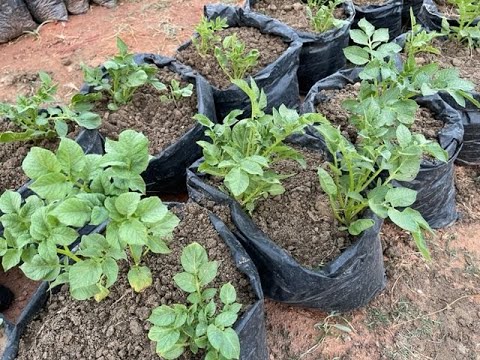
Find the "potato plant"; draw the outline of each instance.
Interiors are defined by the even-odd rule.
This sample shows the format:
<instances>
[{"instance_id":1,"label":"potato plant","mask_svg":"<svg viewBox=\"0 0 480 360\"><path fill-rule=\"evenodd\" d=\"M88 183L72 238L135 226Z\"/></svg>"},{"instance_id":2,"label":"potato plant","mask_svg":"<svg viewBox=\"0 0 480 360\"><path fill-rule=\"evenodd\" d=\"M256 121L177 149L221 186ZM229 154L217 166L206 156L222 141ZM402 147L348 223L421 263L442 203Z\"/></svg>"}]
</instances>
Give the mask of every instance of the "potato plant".
<instances>
[{"instance_id":1,"label":"potato plant","mask_svg":"<svg viewBox=\"0 0 480 360\"><path fill-rule=\"evenodd\" d=\"M148 64L137 64L134 59L134 54L129 53L127 46L121 39L117 37L117 46L119 53L111 59L107 61L103 64L105 71L101 68L97 67L93 68L83 65L82 67L85 83L93 88L93 93L98 95L96 98L77 95L75 100L81 103L99 99L105 94L109 95L110 101L108 105L108 109L114 111L118 110L119 106L130 102L136 90L143 85L150 84L160 91L165 90L166 86L158 80L156 76L157 70L156 66Z\"/></svg>"},{"instance_id":2,"label":"potato plant","mask_svg":"<svg viewBox=\"0 0 480 360\"><path fill-rule=\"evenodd\" d=\"M116 282L119 270L118 261L130 259L131 263L128 280L133 289L138 292L151 285L152 277L149 268L141 265L141 257L148 252L163 254L170 252L166 243L179 221L157 197L141 198L145 191L145 184L141 176L149 162L148 139L143 135L132 130L126 130L120 134L118 141L107 139L105 146L105 155L85 155L78 143L66 138L62 139L56 153L37 147L32 148L23 162L22 169L33 182L29 187L35 194L28 197L23 204L19 192L5 191L0 198L0 209L3 213L0 220L4 228L3 237L0 237L0 253L5 272L22 262L21 269L27 277L33 280L52 281L51 287L65 283L69 284L71 296L80 301L93 297L99 302L109 294L108 288ZM104 235L96 234L82 236L77 251L73 252L72 247L80 237L79 229L87 225L99 225L108 221Z\"/></svg>"},{"instance_id":3,"label":"potato plant","mask_svg":"<svg viewBox=\"0 0 480 360\"><path fill-rule=\"evenodd\" d=\"M313 123L312 117L306 116L299 116L297 112L287 108L283 105L278 109L273 109L273 115L264 114L263 110L267 104L265 93L257 87L256 83L252 79L249 86L245 80L237 80L233 81L250 99L252 110L251 116L241 120L237 119L243 112L235 109L227 115L222 124L215 124L203 115L197 113L195 117L198 122L207 128L205 133L212 142L202 141L197 142L203 148L204 162L199 166L199 171L221 178L226 189L244 208L250 212L254 210L256 203L259 199L280 194L285 191L280 181L288 176L276 173L271 167L278 161L284 159L296 160L300 165L306 166L301 154L285 143L286 138L293 134L303 133L305 127Z\"/></svg>"},{"instance_id":4,"label":"potato plant","mask_svg":"<svg viewBox=\"0 0 480 360\"><path fill-rule=\"evenodd\" d=\"M193 84L189 84L183 87L181 86L179 81L172 79L166 90L166 94L160 96L161 101L167 102L172 100L175 104L183 98L191 97L193 93Z\"/></svg>"},{"instance_id":5,"label":"potato plant","mask_svg":"<svg viewBox=\"0 0 480 360\"><path fill-rule=\"evenodd\" d=\"M330 1L320 0L307 0L306 13L312 27L316 32L322 33L335 28L341 28L346 22L345 20L337 19L335 16L335 9L343 3L344 3L344 0L334 0Z\"/></svg>"},{"instance_id":6,"label":"potato plant","mask_svg":"<svg viewBox=\"0 0 480 360\"><path fill-rule=\"evenodd\" d=\"M200 22L195 28L196 33L197 32L198 36L192 37L192 42L195 47L197 51L201 56L205 56L214 49L216 43L220 42L221 38L217 35L215 33L223 29L228 27L226 18L217 17L216 19L209 20L203 16Z\"/></svg>"},{"instance_id":7,"label":"potato plant","mask_svg":"<svg viewBox=\"0 0 480 360\"><path fill-rule=\"evenodd\" d=\"M475 25L474 22L480 18L480 2L477 0L449 0L449 3L455 6L458 11L459 16L457 20L458 22L458 26L454 26L450 25L446 18L442 18L442 33L459 42L466 42L470 49L480 47L480 20Z\"/></svg>"},{"instance_id":8,"label":"potato plant","mask_svg":"<svg viewBox=\"0 0 480 360\"><path fill-rule=\"evenodd\" d=\"M205 249L199 244L194 242L183 249L181 257L181 264L184 271L174 276L175 284L183 291L188 294L187 301L192 305L176 304L171 306L163 305L154 309L148 321L152 323L148 336L150 340L156 342L156 352L164 359L175 359L179 357L188 349L191 353L197 354L201 348L206 352L205 360L222 360L239 359L240 353L240 345L238 336L232 327L237 319L242 304L236 303L236 292L234 287L229 283L224 284L219 290L219 299L223 306L222 310L218 312L215 300L218 290L207 286L217 277L218 265L217 261L209 261Z\"/></svg>"},{"instance_id":9,"label":"potato plant","mask_svg":"<svg viewBox=\"0 0 480 360\"><path fill-rule=\"evenodd\" d=\"M94 129L100 126L101 122L100 116L90 111L92 106L84 107L77 112L75 106L67 106L63 105L53 106L56 101L55 96L57 89L57 85L53 83L51 78L46 72L40 72L39 76L41 83L39 88L33 96L18 96L16 104L0 103L0 119L7 119L18 127L22 131L5 131L0 133L0 143L4 143L18 141L26 141L36 139L61 137L65 137L68 132L68 123L74 123L87 129Z\"/></svg>"}]
</instances>

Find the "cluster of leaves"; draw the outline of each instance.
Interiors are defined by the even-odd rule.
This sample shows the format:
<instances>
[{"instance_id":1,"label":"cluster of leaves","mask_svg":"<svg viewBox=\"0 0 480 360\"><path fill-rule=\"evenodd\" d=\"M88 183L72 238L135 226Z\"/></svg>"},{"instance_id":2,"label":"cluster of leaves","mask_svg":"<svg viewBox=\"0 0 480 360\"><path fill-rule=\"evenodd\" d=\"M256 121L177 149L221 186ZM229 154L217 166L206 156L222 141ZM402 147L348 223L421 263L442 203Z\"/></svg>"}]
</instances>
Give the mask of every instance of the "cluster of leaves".
<instances>
[{"instance_id":1,"label":"cluster of leaves","mask_svg":"<svg viewBox=\"0 0 480 360\"><path fill-rule=\"evenodd\" d=\"M320 0L307 0L306 14L312 26L316 32L322 33L332 29L339 28L345 25L346 20L338 19L335 16L335 11L337 7L344 3L344 0L334 0L330 1Z\"/></svg>"},{"instance_id":2,"label":"cluster of leaves","mask_svg":"<svg viewBox=\"0 0 480 360\"><path fill-rule=\"evenodd\" d=\"M40 72L39 76L41 83L40 87L33 96L18 96L16 104L0 103L0 119L7 119L23 131L18 132L8 131L0 133L0 143L19 141L27 141L32 139L41 138L65 137L68 132L68 124L73 122L87 129L94 129L100 126L101 120L98 115L89 111L92 107L85 107L77 110L75 107L62 105L43 108L42 107L56 102L54 95L56 94L57 87L47 73Z\"/></svg>"},{"instance_id":3,"label":"cluster of leaves","mask_svg":"<svg viewBox=\"0 0 480 360\"><path fill-rule=\"evenodd\" d=\"M237 34L233 34L224 38L222 43L222 47L215 47L214 54L218 63L223 71L229 78L230 80L243 79L248 71L257 65L260 54L257 49L252 49L247 54L245 44L237 38Z\"/></svg>"},{"instance_id":4,"label":"cluster of leaves","mask_svg":"<svg viewBox=\"0 0 480 360\"><path fill-rule=\"evenodd\" d=\"M458 26L451 25L446 18L442 18L442 33L460 42L467 42L469 48L475 48L480 46L480 2L477 0L449 0L449 3L453 5L458 11Z\"/></svg>"},{"instance_id":5,"label":"cluster of leaves","mask_svg":"<svg viewBox=\"0 0 480 360\"><path fill-rule=\"evenodd\" d=\"M179 81L172 79L170 85L168 86L167 93L160 96L161 101L172 101L176 103L177 102L181 100L182 98L191 97L193 93L193 84L189 84L183 87L181 86Z\"/></svg>"},{"instance_id":6,"label":"cluster of leaves","mask_svg":"<svg viewBox=\"0 0 480 360\"><path fill-rule=\"evenodd\" d=\"M134 54L129 53L127 46L119 37L116 41L119 54L104 63L104 69L97 67L93 68L83 65L82 67L85 83L93 88L91 96L77 95L73 99L80 104L88 103L93 100L100 100L105 92L109 97L110 101L107 108L113 111L118 110L119 106L130 102L136 90L143 85L149 84L161 91L165 90L166 86L155 76L157 72L157 67L149 64L137 64L134 59Z\"/></svg>"},{"instance_id":7,"label":"cluster of leaves","mask_svg":"<svg viewBox=\"0 0 480 360\"><path fill-rule=\"evenodd\" d=\"M197 143L203 148L204 162L200 165L199 170L205 173L222 178L224 185L230 194L248 211L252 212L257 201L270 195L279 195L285 191L280 181L288 176L276 173L271 167L276 162L283 159L292 159L297 161L300 165L305 166L305 162L299 153L285 143L285 139L292 134L303 133L305 126L313 124L312 117L308 116L299 116L296 111L288 109L283 105L278 109L273 109L273 115L266 114L262 111L268 103L264 92L259 90L253 78L249 84L243 80L236 80L232 82L246 93L250 99L252 110L251 116L241 120L237 119L243 112L235 109L227 115L222 124L216 124L200 113L195 116L196 120L207 128L206 134L212 142L201 141Z\"/></svg>"},{"instance_id":8,"label":"cluster of leaves","mask_svg":"<svg viewBox=\"0 0 480 360\"><path fill-rule=\"evenodd\" d=\"M219 298L223 305L222 311L217 312L215 299L218 289L206 287L217 277L218 265L217 261L209 261L205 249L197 243L193 243L182 249L181 262L184 271L174 276L174 281L179 288L189 294L186 300L192 305L175 304L171 306L162 305L154 310L148 320L153 324L148 334L149 339L156 342L156 351L163 359L175 359L181 356L187 348L195 355L202 349L206 352L205 360L222 360L239 359L240 353L240 345L238 336L232 327L237 319L242 304L236 303L236 292L234 287L229 283L224 284L219 291Z\"/></svg>"},{"instance_id":9,"label":"cluster of leaves","mask_svg":"<svg viewBox=\"0 0 480 360\"><path fill-rule=\"evenodd\" d=\"M192 38L192 43L196 48L198 53L203 56L206 56L209 52L221 40L219 36L215 34L217 32L223 29L228 27L227 22L225 18L218 17L212 20L202 17L200 23L194 28L198 35Z\"/></svg>"},{"instance_id":10,"label":"cluster of leaves","mask_svg":"<svg viewBox=\"0 0 480 360\"><path fill-rule=\"evenodd\" d=\"M145 170L149 162L148 139L143 135L128 129L120 134L118 141L107 139L105 146L106 155L84 154L78 143L66 138L62 139L56 153L37 147L32 148L22 164L23 172L34 181L29 187L35 194L28 197L23 204L19 192L5 191L0 198L0 209L3 213L0 220L4 228L3 237L0 237L0 254L5 271L22 262L20 267L27 277L33 280L53 281L51 287L68 282L71 295L76 299L82 300L94 297L98 302L108 295L110 286L116 281L119 269L117 263L120 259L126 260L128 254L133 263L128 273L128 281L135 291L140 291L152 284L151 271L145 266L141 266L141 257L149 251L160 254L169 253L166 241L179 221L157 197L140 198L145 192L145 184L140 174ZM73 253L72 248L80 237L79 229L87 225L97 225L107 222L105 235L95 234L82 236L77 252ZM57 255L64 255L63 260Z\"/></svg>"}]
</instances>

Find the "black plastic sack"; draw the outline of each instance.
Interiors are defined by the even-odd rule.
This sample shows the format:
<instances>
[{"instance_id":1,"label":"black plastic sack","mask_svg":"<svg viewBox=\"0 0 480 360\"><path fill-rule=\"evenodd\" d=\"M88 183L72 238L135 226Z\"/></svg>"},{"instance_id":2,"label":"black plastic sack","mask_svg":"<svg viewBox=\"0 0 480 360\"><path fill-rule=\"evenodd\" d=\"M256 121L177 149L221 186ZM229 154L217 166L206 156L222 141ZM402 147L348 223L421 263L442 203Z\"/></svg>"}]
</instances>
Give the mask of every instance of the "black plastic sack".
<instances>
[{"instance_id":1,"label":"black plastic sack","mask_svg":"<svg viewBox=\"0 0 480 360\"><path fill-rule=\"evenodd\" d=\"M363 18L369 21L376 29L381 28L388 28L389 30L390 39L393 39L402 33L402 20L403 0L389 0L380 5L374 4L363 6L355 5L356 14L352 28L358 28L357 23Z\"/></svg>"},{"instance_id":2,"label":"black plastic sack","mask_svg":"<svg viewBox=\"0 0 480 360\"><path fill-rule=\"evenodd\" d=\"M403 0L402 15L402 22L403 26L409 28L411 25L410 12L410 8L412 8L415 17L417 17L423 4L423 0Z\"/></svg>"},{"instance_id":3,"label":"black plastic sack","mask_svg":"<svg viewBox=\"0 0 480 360\"><path fill-rule=\"evenodd\" d=\"M213 225L230 250L233 259L238 269L247 276L257 299L253 305L245 312L241 316L234 325L234 329L239 336L241 348L240 360L268 360L268 351L266 341L265 316L264 313L264 298L258 273L255 266L243 247L220 219L213 215L210 215L210 219ZM26 327L36 315L45 305L47 301L49 293L49 283L43 281L22 312L17 323L13 324L7 320L0 314L0 318L4 319L5 328L5 332L7 339L5 350L1 360L14 360L18 352L18 348L21 337ZM104 232L106 223L81 234L96 233ZM61 286L52 289L53 293L58 292Z\"/></svg>"},{"instance_id":4,"label":"black plastic sack","mask_svg":"<svg viewBox=\"0 0 480 360\"><path fill-rule=\"evenodd\" d=\"M328 76L345 66L346 60L342 51L349 44L349 30L352 24L355 14L355 10L352 3L349 1L342 4L347 16L347 23L342 27L338 29L334 29L321 34L311 32L297 31L285 24L277 20L262 14L254 12L252 16L258 17L263 22L268 22L271 27L277 29L277 31L289 35L293 32L298 36L303 44L300 55L300 62L298 72L298 81L301 94L306 94L315 82ZM256 0L247 0L244 8L248 11L254 11Z\"/></svg>"},{"instance_id":5,"label":"black plastic sack","mask_svg":"<svg viewBox=\"0 0 480 360\"><path fill-rule=\"evenodd\" d=\"M451 26L458 26L458 21L455 19L447 16L439 11L434 1L432 0L424 0L423 5L422 5L417 17L420 24L421 24L426 28L431 31L438 31L442 28L441 24L444 17ZM480 13L479 16L472 24L473 25L477 24L480 20Z\"/></svg>"},{"instance_id":6,"label":"black plastic sack","mask_svg":"<svg viewBox=\"0 0 480 360\"><path fill-rule=\"evenodd\" d=\"M112 8L116 6L117 4L117 0L92 0L92 2L98 5L104 6L108 8Z\"/></svg>"},{"instance_id":7,"label":"black plastic sack","mask_svg":"<svg viewBox=\"0 0 480 360\"><path fill-rule=\"evenodd\" d=\"M64 0L67 9L70 14L74 14L75 15L84 13L88 11L89 7L89 1L87 0Z\"/></svg>"},{"instance_id":8,"label":"black plastic sack","mask_svg":"<svg viewBox=\"0 0 480 360\"><path fill-rule=\"evenodd\" d=\"M34 29L38 26L33 20L23 0L2 0L0 3L0 44L7 42L17 37L22 35L25 31L29 31Z\"/></svg>"},{"instance_id":9,"label":"black plastic sack","mask_svg":"<svg viewBox=\"0 0 480 360\"><path fill-rule=\"evenodd\" d=\"M62 21L68 20L68 15L67 10L65 4L62 0L25 0L27 6L34 20L39 23L42 23L49 20Z\"/></svg>"},{"instance_id":10,"label":"black plastic sack","mask_svg":"<svg viewBox=\"0 0 480 360\"><path fill-rule=\"evenodd\" d=\"M204 133L205 129L201 124L196 124L175 142L170 145L157 154L153 154L154 158L151 160L147 169L142 175L146 183L148 192L171 193L175 194L181 192L185 185L186 168L201 156L201 148L195 143L205 138ZM174 61L174 59L152 54L136 54L135 61L140 64L142 63L153 64L160 68L166 67L173 72L178 74L187 81L194 84L198 102L197 108L199 113L208 117L211 121L216 122L215 108L213 96L212 88L204 78L198 75L192 73L190 68L184 66ZM93 90L84 84L80 92L85 93Z\"/></svg>"},{"instance_id":11,"label":"black plastic sack","mask_svg":"<svg viewBox=\"0 0 480 360\"><path fill-rule=\"evenodd\" d=\"M451 96L442 92L441 96L443 100L460 113L464 129L463 146L456 160L457 163L465 165L480 165L480 109L473 104L467 101L466 107L465 108L458 105ZM480 94L472 94L477 101L480 101Z\"/></svg>"},{"instance_id":12,"label":"black plastic sack","mask_svg":"<svg viewBox=\"0 0 480 360\"><path fill-rule=\"evenodd\" d=\"M348 311L365 305L385 287L385 273L379 233L383 221L370 212L366 215L375 221L374 226L362 233L358 240L340 255L321 269L315 271L304 267L299 264L283 249L277 245L257 227L250 217L244 212L236 201L216 188L207 184L200 178L205 175L196 173L199 161L187 171L187 182L190 198L202 204L205 200L228 205L231 211L231 216L235 229L234 234L239 239L258 269L265 295L277 301L299 306L321 309L325 311ZM306 135L291 138L291 142L320 151L324 148L322 142L314 136Z\"/></svg>"},{"instance_id":13,"label":"black plastic sack","mask_svg":"<svg viewBox=\"0 0 480 360\"><path fill-rule=\"evenodd\" d=\"M297 73L301 43L293 32L285 33L272 22L264 19L253 13L247 12L242 9L219 4L217 5L207 5L204 9L205 16L209 19L220 17L226 18L228 22L229 27L253 27L258 29L263 33L280 36L289 46L285 51L277 60L270 64L253 76L259 88L263 89L268 99L268 104L265 111L270 113L272 108L278 108L282 103L289 107L294 108L299 106L299 95ZM243 110L246 117L251 110L250 101L246 94L233 84L226 89L222 90L214 87L213 90L217 114L217 118L221 121L233 109ZM190 46L191 42L190 40L179 47L178 52Z\"/></svg>"},{"instance_id":14,"label":"black plastic sack","mask_svg":"<svg viewBox=\"0 0 480 360\"><path fill-rule=\"evenodd\" d=\"M443 121L445 125L438 135L438 142L448 153L450 160L446 163L424 159L421 165L420 172L412 182L396 182L396 186L403 186L417 191L417 201L411 206L420 212L432 228L441 228L449 225L456 221L458 217L455 201L454 170L454 162L461 150L464 132L460 113L446 102L438 94L432 96L415 98L416 102L421 106L431 110L437 119ZM315 84L307 96L302 107L302 112L315 112L316 105L324 99L320 90L337 89L342 88L348 84L359 82L359 68L341 71ZM308 131L315 132L311 127Z\"/></svg>"}]
</instances>

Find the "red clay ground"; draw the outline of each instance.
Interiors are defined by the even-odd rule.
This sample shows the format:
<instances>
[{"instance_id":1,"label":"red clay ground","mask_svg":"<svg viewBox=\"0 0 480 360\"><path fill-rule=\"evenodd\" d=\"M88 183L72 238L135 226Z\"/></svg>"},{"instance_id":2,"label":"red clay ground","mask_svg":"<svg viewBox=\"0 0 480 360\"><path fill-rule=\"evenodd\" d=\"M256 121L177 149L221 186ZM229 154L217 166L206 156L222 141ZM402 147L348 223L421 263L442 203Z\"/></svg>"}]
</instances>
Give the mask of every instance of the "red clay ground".
<instances>
[{"instance_id":1,"label":"red clay ground","mask_svg":"<svg viewBox=\"0 0 480 360\"><path fill-rule=\"evenodd\" d=\"M434 261L426 263L415 250L407 236L389 226L382 229L388 280L387 289L365 308L351 313L340 315L290 307L267 301L267 325L271 360L310 360L337 359L354 360L399 359L480 360L480 178L480 168L457 168L459 210L466 216L454 226L438 232L436 237L430 244ZM119 34L134 52L152 52L172 56L177 46L188 39L201 15L204 1L192 0L125 0L115 9L107 9L95 6L85 15L71 17L68 23L47 24L40 29L38 36L26 35L8 44L0 45L0 101L13 101L17 93L31 93L36 85L36 74L39 70L48 71L60 85L59 90L60 98L66 101L77 91L81 84L80 64L97 65L116 52L114 37Z\"/></svg>"}]
</instances>

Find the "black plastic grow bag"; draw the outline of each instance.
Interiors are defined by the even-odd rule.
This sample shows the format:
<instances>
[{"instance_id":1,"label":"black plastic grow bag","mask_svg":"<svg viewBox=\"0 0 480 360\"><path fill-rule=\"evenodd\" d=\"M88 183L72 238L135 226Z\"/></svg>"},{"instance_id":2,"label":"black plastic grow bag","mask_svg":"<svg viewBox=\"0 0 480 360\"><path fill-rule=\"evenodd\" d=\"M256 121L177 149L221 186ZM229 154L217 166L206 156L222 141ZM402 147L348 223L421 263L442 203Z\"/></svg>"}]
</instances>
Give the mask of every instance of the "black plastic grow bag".
<instances>
[{"instance_id":1,"label":"black plastic grow bag","mask_svg":"<svg viewBox=\"0 0 480 360\"><path fill-rule=\"evenodd\" d=\"M388 28L390 37L391 40L401 34L402 28L402 20L403 0L389 0L380 5L374 4L363 6L355 5L355 10L356 12L354 22L351 28L358 28L357 23L363 18L369 21L376 29L383 28Z\"/></svg>"},{"instance_id":2,"label":"black plastic grow bag","mask_svg":"<svg viewBox=\"0 0 480 360\"><path fill-rule=\"evenodd\" d=\"M365 305L385 287L385 273L379 233L383 221L370 212L365 215L375 221L374 226L362 233L354 244L349 247L339 256L319 270L312 270L302 266L258 228L250 217L244 212L236 201L216 188L205 183L201 178L205 175L196 173L200 160L187 171L187 183L190 197L195 201L202 203L209 201L229 205L232 221L235 227L234 234L239 239L258 269L265 295L277 301L299 306L321 309L325 311L348 311ZM316 136L304 135L290 138L291 142L319 151L323 148L323 144Z\"/></svg>"},{"instance_id":3,"label":"black plastic grow bag","mask_svg":"<svg viewBox=\"0 0 480 360\"><path fill-rule=\"evenodd\" d=\"M354 20L355 12L353 4L349 1L342 4L346 15L346 24L338 29L333 29L321 34L311 32L297 31L280 21L254 11L256 0L247 0L245 4L245 10L254 12L251 14L260 20L259 21L265 22L278 31L289 36L292 32L299 36L302 45L300 56L300 62L298 70L298 81L301 94L306 94L315 82L328 76L345 66L346 60L342 51L349 44L349 30Z\"/></svg>"},{"instance_id":4,"label":"black plastic grow bag","mask_svg":"<svg viewBox=\"0 0 480 360\"><path fill-rule=\"evenodd\" d=\"M263 89L268 99L268 104L265 111L270 113L272 108L285 104L289 108L299 107L299 94L297 74L301 44L298 38L293 32L285 33L273 22L262 18L253 13L247 12L239 8L219 4L205 6L204 10L205 16L209 19L220 17L226 18L230 27L251 27L259 29L263 33L280 36L289 46L278 59L252 76L259 88ZM218 120L221 121L232 109L245 110L244 115L248 116L250 109L250 101L245 93L236 86L232 85L226 89L222 90L215 87L213 91ZM177 51L181 51L192 44L190 40L179 47Z\"/></svg>"},{"instance_id":5,"label":"black plastic grow bag","mask_svg":"<svg viewBox=\"0 0 480 360\"><path fill-rule=\"evenodd\" d=\"M451 96L445 93L440 94L440 95L444 101L459 112L461 116L464 129L463 146L456 160L457 163L465 165L480 165L480 109L473 104L467 101L466 107L462 107L457 104ZM480 94L475 93L473 96L477 101L480 101Z\"/></svg>"},{"instance_id":6,"label":"black plastic grow bag","mask_svg":"<svg viewBox=\"0 0 480 360\"><path fill-rule=\"evenodd\" d=\"M40 24L46 21L51 20L60 21L64 21L68 20L68 13L65 4L62 0L25 0L27 6L34 20Z\"/></svg>"},{"instance_id":7,"label":"black plastic grow bag","mask_svg":"<svg viewBox=\"0 0 480 360\"><path fill-rule=\"evenodd\" d=\"M112 8L116 6L117 4L117 0L92 0L92 2L98 5L104 6L108 8Z\"/></svg>"},{"instance_id":8,"label":"black plastic grow bag","mask_svg":"<svg viewBox=\"0 0 480 360\"><path fill-rule=\"evenodd\" d=\"M257 299L251 307L244 312L234 325L234 329L239 336L241 348L240 360L268 360L268 351L266 341L266 336L263 294L259 275L254 264L240 243L221 220L211 213L210 219L214 227L225 242L230 250L232 256L238 270L247 276ZM39 313L45 305L49 294L49 282L42 282L30 301L21 313L18 323L15 325L5 319L5 330L7 342L4 354L1 360L14 360L18 352L18 348L21 337L26 327L38 312ZM105 229L106 223L90 229L89 233L102 233ZM51 290L55 293L60 290L61 285ZM1 313L0 318L4 318Z\"/></svg>"},{"instance_id":9,"label":"black plastic grow bag","mask_svg":"<svg viewBox=\"0 0 480 360\"><path fill-rule=\"evenodd\" d=\"M81 14L87 12L89 8L89 1L87 0L64 0L67 9L70 14Z\"/></svg>"},{"instance_id":10,"label":"black plastic grow bag","mask_svg":"<svg viewBox=\"0 0 480 360\"><path fill-rule=\"evenodd\" d=\"M424 0L423 4L417 16L419 23L429 30L434 31L440 31L442 28L441 24L444 17L450 25L454 26L458 26L458 21L455 19L447 16L439 11L434 1L432 0ZM473 25L477 24L480 20L480 13L479 16L472 24Z\"/></svg>"},{"instance_id":11,"label":"black plastic grow bag","mask_svg":"<svg viewBox=\"0 0 480 360\"><path fill-rule=\"evenodd\" d=\"M436 118L443 121L445 125L438 135L438 142L448 153L450 160L446 163L424 159L421 165L420 171L416 178L409 182L399 182L395 185L413 189L417 191L417 201L411 206L420 212L432 228L441 228L452 224L458 217L455 205L454 162L461 150L464 132L460 113L446 102L438 95L419 97L415 99L419 105L432 111ZM359 82L358 74L362 70L357 68L341 71L315 84L307 96L302 107L302 112L316 112L315 106L325 98L320 94L321 90L340 89L349 84ZM316 133L311 127L310 132Z\"/></svg>"},{"instance_id":12,"label":"black plastic grow bag","mask_svg":"<svg viewBox=\"0 0 480 360\"><path fill-rule=\"evenodd\" d=\"M185 189L185 178L186 168L201 156L201 149L195 142L204 139L204 128L201 124L196 124L175 142L164 149L159 153L155 154L147 169L142 175L146 183L148 192L169 193L178 193ZM194 84L198 102L197 107L198 113L205 115L214 122L216 122L215 107L213 97L212 88L204 78L192 72L190 68L184 66L174 61L174 59L152 54L136 54L135 61L140 64L141 63L153 64L160 68L165 67L177 74L187 81ZM81 88L81 93L86 93L93 90L85 85Z\"/></svg>"},{"instance_id":13,"label":"black plastic grow bag","mask_svg":"<svg viewBox=\"0 0 480 360\"><path fill-rule=\"evenodd\" d=\"M417 17L423 4L423 0L403 0L402 15L402 24L404 28L410 28L411 24L410 13L410 8L412 8L414 16Z\"/></svg>"},{"instance_id":14,"label":"black plastic grow bag","mask_svg":"<svg viewBox=\"0 0 480 360\"><path fill-rule=\"evenodd\" d=\"M29 31L34 29L38 26L33 20L23 0L2 0L0 3L0 44L7 42L17 37L22 35L25 31Z\"/></svg>"}]
</instances>

